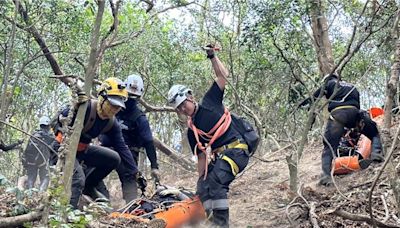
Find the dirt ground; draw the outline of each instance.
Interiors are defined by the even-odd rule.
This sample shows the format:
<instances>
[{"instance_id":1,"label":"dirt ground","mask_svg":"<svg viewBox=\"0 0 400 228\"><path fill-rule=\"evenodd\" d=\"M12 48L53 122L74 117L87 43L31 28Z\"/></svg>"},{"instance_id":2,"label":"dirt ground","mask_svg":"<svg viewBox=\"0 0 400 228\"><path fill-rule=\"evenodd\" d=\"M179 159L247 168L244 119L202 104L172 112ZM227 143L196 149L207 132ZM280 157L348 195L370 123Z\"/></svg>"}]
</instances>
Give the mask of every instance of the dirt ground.
<instances>
[{"instance_id":1,"label":"dirt ground","mask_svg":"<svg viewBox=\"0 0 400 228\"><path fill-rule=\"evenodd\" d=\"M376 174L383 164L372 164L368 169L347 175L335 176L336 187L322 187L317 184L321 172L320 159L322 146L319 141L307 145L300 163L299 176L299 186L302 186L301 197L296 193L289 191L289 174L285 156L291 151L287 150L269 153L263 156L257 155L251 159L247 168L231 185L229 194L230 210L230 227L290 227L289 217L295 227L313 227L310 221L309 205L314 205L315 218L320 227L372 227L362 220L357 222L334 215L335 209L344 211L354 215L369 216L368 201L368 193ZM373 212L377 219L395 227L400 227L400 223L396 215L395 202L389 184L386 171L380 179L373 195ZM174 174L164 174L164 183L174 186L179 186L195 190L196 176L192 174L172 173ZM258 157L268 161L261 161Z\"/></svg>"},{"instance_id":2,"label":"dirt ground","mask_svg":"<svg viewBox=\"0 0 400 228\"><path fill-rule=\"evenodd\" d=\"M368 211L368 192L376 175L382 164L373 164L368 169L347 175L335 176L336 187L322 187L317 184L321 172L320 161L322 144L318 141L309 143L305 149L300 163L299 176L299 186L302 186L301 197L295 192L289 190L289 174L285 157L290 149L269 153L263 156L257 154L251 159L247 168L231 185L229 194L230 210L230 227L290 227L289 217L295 227L313 227L310 221L310 205L314 205L315 218L320 227L371 227L365 222L361 221L357 222L334 215L333 210L340 209L355 215L369 216ZM385 172L374 193L373 201L374 215L388 224L400 227L400 223L395 214L395 202L388 183L388 179ZM190 173L180 170L176 170L163 175L163 184L190 189L194 191L197 177L195 173ZM114 195L113 203L115 207L120 206L121 202L118 183L112 181L112 195ZM384 202L380 199L384 197Z\"/></svg>"},{"instance_id":3,"label":"dirt ground","mask_svg":"<svg viewBox=\"0 0 400 228\"><path fill-rule=\"evenodd\" d=\"M369 168L351 174L338 176L334 178L336 186L322 187L317 185L318 180L321 172L320 161L322 146L320 141L308 143L303 153L299 168L299 182L300 190L296 192L289 191L289 173L285 157L292 149L280 150L262 155L258 153L251 159L245 171L241 173L231 185L229 194L230 210L230 227L239 227L294 227L373 227L365 221L369 221L369 192L376 176L383 164L372 164ZM379 225L386 227L400 227L400 220L397 216L396 202L389 181L390 163L378 181L372 196L372 212ZM162 184L177 187L183 187L194 192L197 178L196 173L190 173L179 168L170 168L167 172L163 172ZM124 205L117 175L113 173L106 183L109 188L112 199L112 206L117 209ZM90 227L163 227L162 224L154 226L139 224L126 224L120 226L110 222L108 217L100 217L98 223ZM392 160L394 165L399 164L400 154L399 149L395 148L396 153ZM151 195L152 184L150 180L147 195ZM195 227L205 227L204 223ZM107 221L106 225L101 221Z\"/></svg>"}]
</instances>

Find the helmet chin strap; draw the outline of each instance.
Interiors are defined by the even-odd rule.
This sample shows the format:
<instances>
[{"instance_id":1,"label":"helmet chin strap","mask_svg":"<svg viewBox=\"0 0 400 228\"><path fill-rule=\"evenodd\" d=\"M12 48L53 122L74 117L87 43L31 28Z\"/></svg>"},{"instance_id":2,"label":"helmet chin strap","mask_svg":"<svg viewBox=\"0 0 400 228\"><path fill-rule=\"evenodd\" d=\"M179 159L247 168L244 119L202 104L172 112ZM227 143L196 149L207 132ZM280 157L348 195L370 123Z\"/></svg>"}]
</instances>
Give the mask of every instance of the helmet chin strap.
<instances>
[{"instance_id":1,"label":"helmet chin strap","mask_svg":"<svg viewBox=\"0 0 400 228\"><path fill-rule=\"evenodd\" d=\"M105 103L107 100L105 96L103 95L101 95L100 103L99 103L97 108L97 112L100 118L104 120L105 119L109 119L114 115L112 115L106 111L107 107L105 107Z\"/></svg>"},{"instance_id":2,"label":"helmet chin strap","mask_svg":"<svg viewBox=\"0 0 400 228\"><path fill-rule=\"evenodd\" d=\"M189 101L193 103L195 107L194 106L194 110L191 116L192 117L194 117L198 110L198 103L196 102L192 99L187 99L185 100Z\"/></svg>"}]
</instances>

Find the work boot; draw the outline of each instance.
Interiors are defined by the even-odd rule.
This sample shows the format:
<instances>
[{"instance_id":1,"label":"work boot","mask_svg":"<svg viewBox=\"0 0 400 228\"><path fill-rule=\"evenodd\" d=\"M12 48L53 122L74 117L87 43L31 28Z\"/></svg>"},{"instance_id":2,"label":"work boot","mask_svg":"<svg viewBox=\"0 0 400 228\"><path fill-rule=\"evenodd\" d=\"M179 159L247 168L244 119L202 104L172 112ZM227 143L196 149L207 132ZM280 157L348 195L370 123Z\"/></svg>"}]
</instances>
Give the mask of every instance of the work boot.
<instances>
[{"instance_id":1,"label":"work boot","mask_svg":"<svg viewBox=\"0 0 400 228\"><path fill-rule=\"evenodd\" d=\"M320 179L318 184L320 185L327 186L327 187L333 184L333 182L330 176L325 174L322 174L321 178Z\"/></svg>"},{"instance_id":2,"label":"work boot","mask_svg":"<svg viewBox=\"0 0 400 228\"><path fill-rule=\"evenodd\" d=\"M224 228L228 228L229 226L229 209L223 210L219 210L215 209L214 208L212 217L211 222L218 227Z\"/></svg>"},{"instance_id":3,"label":"work boot","mask_svg":"<svg viewBox=\"0 0 400 228\"><path fill-rule=\"evenodd\" d=\"M370 159L360 159L359 161L359 165L361 169L365 169L369 167L369 166L373 161Z\"/></svg>"},{"instance_id":4,"label":"work boot","mask_svg":"<svg viewBox=\"0 0 400 228\"><path fill-rule=\"evenodd\" d=\"M42 179L39 187L39 191L43 192L47 190L49 183L49 177L45 177L43 180Z\"/></svg>"},{"instance_id":5,"label":"work boot","mask_svg":"<svg viewBox=\"0 0 400 228\"><path fill-rule=\"evenodd\" d=\"M130 179L132 180L124 181L122 184L123 199L124 199L127 204L133 200L137 199L138 193L137 187L137 183L134 179Z\"/></svg>"},{"instance_id":6,"label":"work boot","mask_svg":"<svg viewBox=\"0 0 400 228\"><path fill-rule=\"evenodd\" d=\"M382 146L381 141L379 136L375 136L377 137L373 137L372 141L371 150L371 160L378 163L383 162L385 159L382 153Z\"/></svg>"},{"instance_id":7,"label":"work boot","mask_svg":"<svg viewBox=\"0 0 400 228\"><path fill-rule=\"evenodd\" d=\"M86 195L91 197L94 201L99 202L109 202L109 199L100 192L94 187L85 187L85 188L82 193Z\"/></svg>"}]
</instances>

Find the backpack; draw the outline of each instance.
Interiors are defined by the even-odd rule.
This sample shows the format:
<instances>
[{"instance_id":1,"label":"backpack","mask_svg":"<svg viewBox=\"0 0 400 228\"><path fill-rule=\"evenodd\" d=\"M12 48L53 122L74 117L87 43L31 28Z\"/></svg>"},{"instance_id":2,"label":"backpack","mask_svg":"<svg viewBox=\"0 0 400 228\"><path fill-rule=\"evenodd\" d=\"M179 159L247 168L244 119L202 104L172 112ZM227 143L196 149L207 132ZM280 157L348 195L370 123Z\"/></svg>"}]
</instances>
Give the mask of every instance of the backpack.
<instances>
[{"instance_id":1,"label":"backpack","mask_svg":"<svg viewBox=\"0 0 400 228\"><path fill-rule=\"evenodd\" d=\"M24 152L24 159L26 164L31 165L36 165L40 166L44 165L48 162L51 152L51 151L48 146L51 146L55 139L54 138L50 132L46 132L42 130L38 130L40 131L36 131L30 139ZM38 138L44 142L46 143L44 144L35 138L34 137Z\"/></svg>"},{"instance_id":2,"label":"backpack","mask_svg":"<svg viewBox=\"0 0 400 228\"><path fill-rule=\"evenodd\" d=\"M245 119L245 118L231 112L231 115L233 127L237 130L245 141L248 146L248 150L250 154L250 156L253 155L257 148L260 141L260 137L258 133L250 122Z\"/></svg>"}]
</instances>

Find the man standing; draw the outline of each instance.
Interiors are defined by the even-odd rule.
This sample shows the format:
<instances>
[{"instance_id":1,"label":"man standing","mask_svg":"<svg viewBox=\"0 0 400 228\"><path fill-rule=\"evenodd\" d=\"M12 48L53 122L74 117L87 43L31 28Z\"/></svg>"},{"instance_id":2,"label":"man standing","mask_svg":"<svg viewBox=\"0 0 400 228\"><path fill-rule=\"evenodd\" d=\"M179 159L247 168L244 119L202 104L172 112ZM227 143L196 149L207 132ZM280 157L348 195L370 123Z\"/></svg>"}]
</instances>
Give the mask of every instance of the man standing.
<instances>
[{"instance_id":1,"label":"man standing","mask_svg":"<svg viewBox=\"0 0 400 228\"><path fill-rule=\"evenodd\" d=\"M28 177L27 182L27 189L33 188L38 174L39 174L40 182L39 191L45 191L49 184L49 165L53 165L56 163L57 155L55 151L58 149L58 144L54 136L50 130L50 118L46 116L42 116L39 120L39 124L40 130L33 133L33 137L30 138L22 158L22 162L25 169ZM37 140L40 139L41 141Z\"/></svg>"},{"instance_id":2,"label":"man standing","mask_svg":"<svg viewBox=\"0 0 400 228\"><path fill-rule=\"evenodd\" d=\"M230 112L223 106L223 96L228 74L227 70L215 54L213 46L209 45L207 48L207 58L211 61L216 77L215 81L205 95L200 103L196 102L192 94L192 90L183 85L176 85L172 86L168 93L168 102L178 113L186 115L189 119L188 139L193 152L197 155L198 161L198 168L199 178L197 184L197 192L210 219L213 224L220 227L229 227L229 216L228 193L230 183L234 180L237 174L244 170L248 163L249 159L248 145L244 141L239 131L232 126Z\"/></svg>"}]
</instances>

